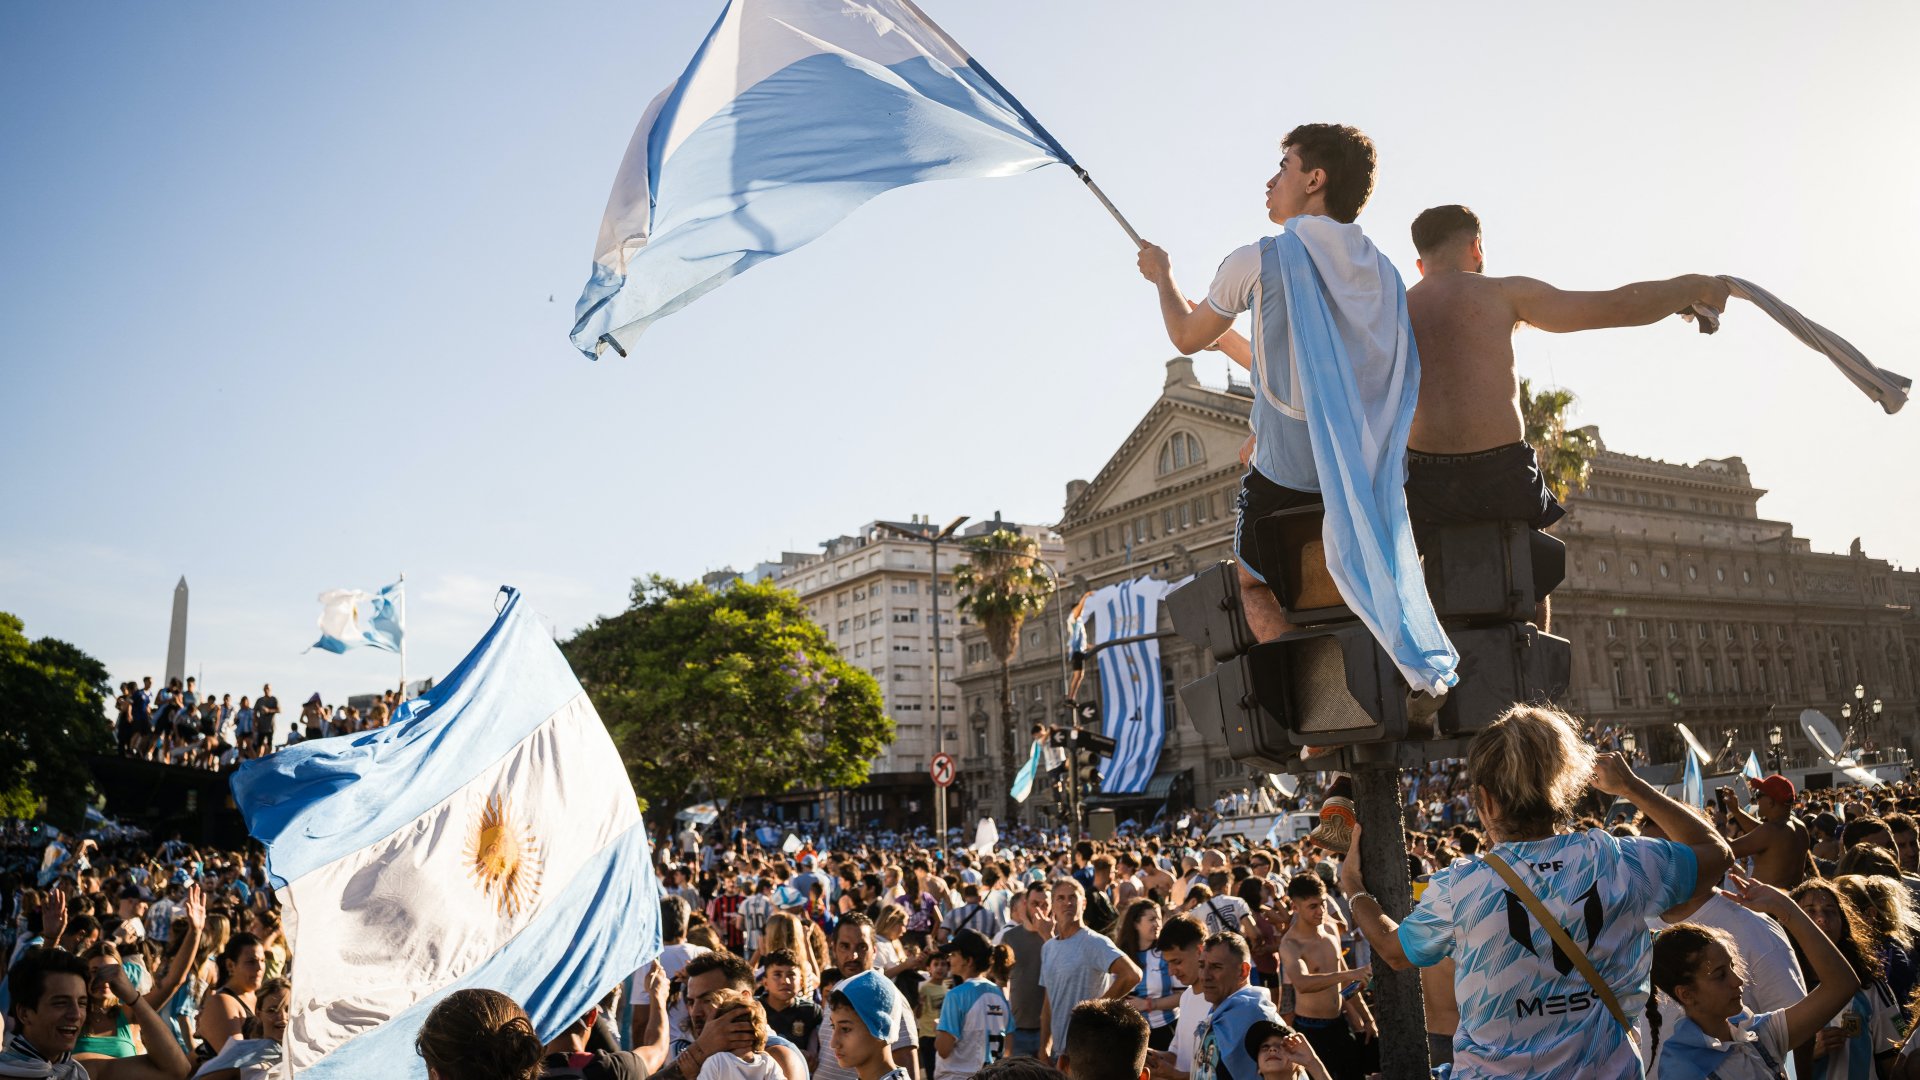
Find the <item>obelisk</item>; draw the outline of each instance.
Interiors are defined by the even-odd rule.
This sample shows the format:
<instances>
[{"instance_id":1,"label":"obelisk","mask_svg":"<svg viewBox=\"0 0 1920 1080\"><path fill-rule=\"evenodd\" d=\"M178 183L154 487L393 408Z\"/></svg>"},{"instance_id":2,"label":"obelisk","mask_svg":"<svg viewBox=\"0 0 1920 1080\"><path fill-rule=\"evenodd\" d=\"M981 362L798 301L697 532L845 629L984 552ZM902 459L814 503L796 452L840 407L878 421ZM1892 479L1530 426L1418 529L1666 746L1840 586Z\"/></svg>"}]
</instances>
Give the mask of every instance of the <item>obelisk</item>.
<instances>
[{"instance_id":1,"label":"obelisk","mask_svg":"<svg viewBox=\"0 0 1920 1080\"><path fill-rule=\"evenodd\" d=\"M169 639L165 669L165 680L180 680L184 685L185 673L185 653L189 589L183 575L175 588L172 608Z\"/></svg>"}]
</instances>

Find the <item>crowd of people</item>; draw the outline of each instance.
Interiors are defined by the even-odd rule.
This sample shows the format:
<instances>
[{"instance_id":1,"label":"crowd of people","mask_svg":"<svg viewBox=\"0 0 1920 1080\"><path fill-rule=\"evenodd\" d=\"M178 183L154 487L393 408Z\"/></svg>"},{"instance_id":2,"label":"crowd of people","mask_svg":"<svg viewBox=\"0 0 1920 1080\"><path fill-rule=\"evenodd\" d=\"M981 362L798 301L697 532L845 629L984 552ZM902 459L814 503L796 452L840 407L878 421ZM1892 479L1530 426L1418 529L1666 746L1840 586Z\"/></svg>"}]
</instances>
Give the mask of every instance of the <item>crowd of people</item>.
<instances>
[{"instance_id":1,"label":"crowd of people","mask_svg":"<svg viewBox=\"0 0 1920 1080\"><path fill-rule=\"evenodd\" d=\"M241 762L272 753L276 748L309 740L385 727L402 702L398 693L389 689L363 712L358 706L324 704L317 692L306 700L281 739L281 705L270 684L263 685L259 696L203 693L196 687L196 678L170 679L164 687L155 688L153 676L120 684L115 701L114 735L120 754L168 764L226 771L237 767Z\"/></svg>"},{"instance_id":2,"label":"crowd of people","mask_svg":"<svg viewBox=\"0 0 1920 1080\"><path fill-rule=\"evenodd\" d=\"M1753 783L1751 814L1729 795L1705 809L1682 805L1647 784L1617 755L1599 754L1564 713L1519 707L1475 739L1469 759L1417 777L1439 803L1470 793L1464 815L1414 815L1405 845L1416 903L1397 921L1369 891L1361 863L1307 842L1208 847L1196 829L1074 843L1013 829L993 851L952 850L844 833L810 844L764 845L749 824L665 834L656 848L662 949L657 960L612 988L562 1032L542 1038L517 1002L496 990L466 989L438 1001L420 1029L416 1047L435 1080L533 1080L536 1076L671 1080L1089 1080L1347 1080L1381 1068L1374 962L1420 969L1432 1061L1450 1077L1775 1077L1793 1060L1799 1077L1920 1079L1914 1027L1920 946L1920 789L1910 784L1801 793L1780 775ZM7 1035L0 1076L263 1079L286 1076L280 1054L297 967L261 854L131 840L61 842L15 827L4 832Z\"/></svg>"}]
</instances>

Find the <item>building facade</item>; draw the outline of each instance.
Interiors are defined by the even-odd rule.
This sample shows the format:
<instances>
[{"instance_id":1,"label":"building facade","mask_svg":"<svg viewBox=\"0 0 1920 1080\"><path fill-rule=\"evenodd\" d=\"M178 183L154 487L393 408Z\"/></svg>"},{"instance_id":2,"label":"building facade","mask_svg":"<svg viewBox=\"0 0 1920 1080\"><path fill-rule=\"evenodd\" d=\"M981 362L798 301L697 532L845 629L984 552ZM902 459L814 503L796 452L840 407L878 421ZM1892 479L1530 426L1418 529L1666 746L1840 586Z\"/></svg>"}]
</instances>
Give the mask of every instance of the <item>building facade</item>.
<instances>
[{"instance_id":1,"label":"building facade","mask_svg":"<svg viewBox=\"0 0 1920 1080\"><path fill-rule=\"evenodd\" d=\"M1058 539L1050 528L1002 521L997 517L970 525L939 545L937 577L928 542L901 537L893 529L931 538L942 527L917 517L904 522L875 520L848 534L824 541L818 554L789 553L755 568L798 596L845 660L871 674L880 686L886 712L895 725L895 741L871 764L868 783L859 789L838 792L798 791L771 797L767 802L784 818L895 829L930 823L935 792L930 773L931 760L942 750L961 758L958 635L969 623L957 610L953 573L967 559L964 542L1002 527L1042 540L1042 558L1059 555Z\"/></svg>"},{"instance_id":2,"label":"building facade","mask_svg":"<svg viewBox=\"0 0 1920 1080\"><path fill-rule=\"evenodd\" d=\"M1676 465L1603 449L1585 491L1568 498L1569 516L1553 531L1568 544L1567 579L1553 594L1552 630L1573 642L1573 674L1567 706L1607 734L1631 733L1647 761L1677 760L1680 750L1674 722L1684 722L1730 768L1754 750L1764 764L1776 747L1785 762L1811 763L1812 751L1797 722L1801 709L1816 708L1848 730L1857 749L1913 748L1919 729L1920 575L1865 556L1857 541L1849 554L1816 553L1788 524L1760 516L1757 489L1739 457ZM1082 592L1146 573L1172 581L1231 555L1242 443L1247 438L1250 395L1245 385L1203 386L1189 358L1175 358L1158 399L1092 481L1071 481L1059 530L1069 588L1029 625L1011 666L1015 714L1001 716L997 666L977 628L961 627L957 689L965 714L962 812L1008 819L1010 766L1001 748L1003 724L1014 726L1015 764L1025 757L1032 722L1063 723L1064 614ZM1202 805L1253 782L1253 773L1226 756L1217 733L1196 731L1175 690L1212 669L1212 658L1176 637L1162 641L1166 738L1157 774L1142 797L1103 801L1142 818L1187 799ZM1016 810L1025 820L1049 822L1044 794ZM1098 682L1089 674L1081 698L1095 697ZM1851 723L1839 708L1857 702Z\"/></svg>"},{"instance_id":3,"label":"building facade","mask_svg":"<svg viewBox=\"0 0 1920 1080\"><path fill-rule=\"evenodd\" d=\"M1862 752L1912 746L1920 728L1920 619L1920 574L1868 556L1857 539L1847 554L1817 552L1785 522L1764 518L1758 504L1762 494L1739 457L1674 464L1607 450L1602 442L1587 489L1568 498L1569 516L1555 531L1568 545L1567 579L1553 594L1552 630L1573 642L1573 690L1567 706L1596 724L1633 732L1650 761L1680 759L1675 722L1685 723L1708 750L1737 765L1753 750L1764 765L1776 746L1789 763L1814 764L1815 758L1797 720L1804 708L1825 712Z\"/></svg>"}]
</instances>

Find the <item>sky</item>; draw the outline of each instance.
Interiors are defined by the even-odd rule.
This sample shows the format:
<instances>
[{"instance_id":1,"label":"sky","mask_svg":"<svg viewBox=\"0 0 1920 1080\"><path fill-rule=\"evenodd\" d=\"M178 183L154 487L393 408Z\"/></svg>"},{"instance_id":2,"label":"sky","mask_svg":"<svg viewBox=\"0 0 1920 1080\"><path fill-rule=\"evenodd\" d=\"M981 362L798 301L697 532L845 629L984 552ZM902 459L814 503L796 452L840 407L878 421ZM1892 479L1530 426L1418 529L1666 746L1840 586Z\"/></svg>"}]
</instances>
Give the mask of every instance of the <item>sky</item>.
<instances>
[{"instance_id":1,"label":"sky","mask_svg":"<svg viewBox=\"0 0 1920 1080\"><path fill-rule=\"evenodd\" d=\"M721 7L719 1L270 5L14 2L0 15L0 403L9 422L0 490L0 608L103 659L115 680L162 674L173 585L183 574L193 590L187 664L213 692L345 695L391 685L398 667L387 653L309 654L321 590L408 581L409 676L443 675L485 631L498 585L516 585L562 635L623 608L636 575L689 576L803 550L879 517L1059 519L1067 481L1092 477L1158 395L1171 349L1127 239L1066 170L913 186L879 197L811 246L765 264L652 328L631 357L588 362L566 340L612 177L643 107L680 72ZM1759 282L1897 372L1916 374L1910 257L1920 243L1920 77L1911 61L1920 5L1759 2L1728 10L1653 2L1292 5L1260 0L921 0L924 8L1051 128L1198 296L1224 253L1267 232L1262 195L1286 130L1304 121L1352 122L1378 142L1382 170L1361 223L1413 281L1408 222L1424 206L1463 201L1482 215L1489 269L1586 289L1687 272L1733 273ZM1711 338L1676 320L1638 329L1516 339L1522 375L1573 390L1611 449L1679 462L1740 454L1767 495L1760 509L1828 551L1861 537L1869 554L1920 566L1915 410L1887 418L1820 358L1743 304ZM1218 385L1226 361L1205 355L1198 371Z\"/></svg>"}]
</instances>

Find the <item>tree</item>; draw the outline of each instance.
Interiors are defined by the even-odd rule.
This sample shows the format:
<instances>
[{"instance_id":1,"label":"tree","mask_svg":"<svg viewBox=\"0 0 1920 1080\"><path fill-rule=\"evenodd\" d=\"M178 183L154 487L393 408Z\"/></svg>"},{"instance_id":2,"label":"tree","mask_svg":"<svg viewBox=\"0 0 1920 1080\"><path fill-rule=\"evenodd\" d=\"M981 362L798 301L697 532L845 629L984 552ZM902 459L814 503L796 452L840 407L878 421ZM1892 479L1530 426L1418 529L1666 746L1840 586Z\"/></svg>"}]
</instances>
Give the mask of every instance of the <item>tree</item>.
<instances>
[{"instance_id":1,"label":"tree","mask_svg":"<svg viewBox=\"0 0 1920 1080\"><path fill-rule=\"evenodd\" d=\"M1520 378L1519 394L1527 444L1535 450L1543 478L1555 497L1564 500L1569 494L1585 489L1589 479L1592 460L1599 448L1591 433L1584 430L1569 430L1566 425L1570 408L1577 396L1565 389L1543 390L1535 394L1528 379Z\"/></svg>"},{"instance_id":2,"label":"tree","mask_svg":"<svg viewBox=\"0 0 1920 1080\"><path fill-rule=\"evenodd\" d=\"M44 815L61 826L78 826L92 790L85 755L111 752L113 743L104 710L109 691L107 668L77 647L56 639L28 640L20 617L0 611L0 709L5 709L5 722L0 722L0 816L27 817L39 811L44 800Z\"/></svg>"},{"instance_id":3,"label":"tree","mask_svg":"<svg viewBox=\"0 0 1920 1080\"><path fill-rule=\"evenodd\" d=\"M1012 530L1001 529L966 541L969 559L956 569L956 586L961 595L957 607L981 625L990 649L1001 664L1001 685L1003 792L1010 791L1016 767L1014 730L1016 726L1010 679L1010 660L1018 647L1023 622L1043 608L1053 586L1037 568L1039 542Z\"/></svg>"},{"instance_id":4,"label":"tree","mask_svg":"<svg viewBox=\"0 0 1920 1080\"><path fill-rule=\"evenodd\" d=\"M795 594L767 583L738 582L717 591L698 583L681 583L657 575L635 580L627 611L595 621L561 646L621 751L638 794L660 809L683 806L703 784L709 796L731 800L795 788L856 786L867 779L869 762L893 740L893 726L883 709L879 687L870 675L845 662Z\"/></svg>"}]
</instances>

